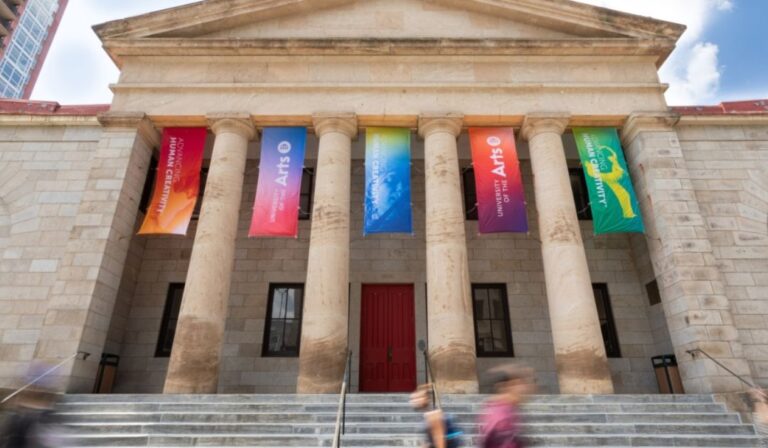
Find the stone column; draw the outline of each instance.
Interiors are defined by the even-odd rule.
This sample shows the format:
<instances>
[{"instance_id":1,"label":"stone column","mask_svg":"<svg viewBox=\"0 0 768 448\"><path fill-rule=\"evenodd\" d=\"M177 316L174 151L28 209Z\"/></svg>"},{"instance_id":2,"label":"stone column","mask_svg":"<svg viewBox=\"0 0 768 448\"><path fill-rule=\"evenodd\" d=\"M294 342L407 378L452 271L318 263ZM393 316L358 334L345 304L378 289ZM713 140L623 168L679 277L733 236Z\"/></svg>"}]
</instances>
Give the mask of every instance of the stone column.
<instances>
[{"instance_id":1,"label":"stone column","mask_svg":"<svg viewBox=\"0 0 768 448\"><path fill-rule=\"evenodd\" d=\"M358 128L356 116L352 114L325 113L314 115L314 127L319 140L307 275L299 362L298 393L339 393L345 368L348 343L349 275L351 158L351 139L357 135Z\"/></svg>"},{"instance_id":2,"label":"stone column","mask_svg":"<svg viewBox=\"0 0 768 448\"><path fill-rule=\"evenodd\" d=\"M164 393L216 393L230 288L246 160L249 142L257 133L248 114L223 114L210 117L210 125L216 137L207 178L207 182L196 232L169 366L164 389Z\"/></svg>"},{"instance_id":3,"label":"stone column","mask_svg":"<svg viewBox=\"0 0 768 448\"><path fill-rule=\"evenodd\" d=\"M563 394L600 394L613 393L613 386L600 326L586 255L581 235L562 139L562 135L569 121L569 114L534 114L526 117L523 128L523 135L529 142L534 180L534 186L548 303L560 391Z\"/></svg>"},{"instance_id":4,"label":"stone column","mask_svg":"<svg viewBox=\"0 0 768 448\"><path fill-rule=\"evenodd\" d=\"M419 132L425 141L426 242L427 256L428 332L429 357L435 380L442 393L477 393L478 389L473 314L463 207L457 147L457 138L462 128L463 116L459 114L432 114L419 117Z\"/></svg>"},{"instance_id":5,"label":"stone column","mask_svg":"<svg viewBox=\"0 0 768 448\"><path fill-rule=\"evenodd\" d=\"M751 374L733 320L723 278L710 241L706 224L700 210L690 173L674 126L677 121L677 115L666 113L641 113L630 116L623 130L623 139L626 156L645 223L648 248L661 295L663 307L686 393L724 393L744 390L742 384L735 378L706 358L693 358L686 350L701 348L749 381Z\"/></svg>"},{"instance_id":6,"label":"stone column","mask_svg":"<svg viewBox=\"0 0 768 448\"><path fill-rule=\"evenodd\" d=\"M49 379L55 389L72 393L90 393L93 389L100 356L103 350L128 251L134 232L142 190L146 179L153 147L159 144L159 137L155 129L143 113L109 112L98 117L103 129L98 145L93 152L86 185L74 224L59 262L56 282L53 287L34 355L34 363L47 366L58 364L63 359L79 351L90 352L89 359L68 363Z\"/></svg>"}]
</instances>

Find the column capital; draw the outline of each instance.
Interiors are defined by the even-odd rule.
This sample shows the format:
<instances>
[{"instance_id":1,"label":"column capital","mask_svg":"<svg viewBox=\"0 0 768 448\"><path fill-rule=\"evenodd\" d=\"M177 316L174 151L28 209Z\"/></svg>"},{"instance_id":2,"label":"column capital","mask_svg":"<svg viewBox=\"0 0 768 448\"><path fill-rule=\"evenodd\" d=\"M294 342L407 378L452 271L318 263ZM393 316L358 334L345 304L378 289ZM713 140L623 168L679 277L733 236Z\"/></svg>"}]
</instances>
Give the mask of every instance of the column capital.
<instances>
[{"instance_id":1,"label":"column capital","mask_svg":"<svg viewBox=\"0 0 768 448\"><path fill-rule=\"evenodd\" d=\"M125 129L136 130L142 139L150 146L154 147L159 146L161 139L158 131L144 112L115 112L109 111L99 115L97 118L103 128Z\"/></svg>"},{"instance_id":2,"label":"column capital","mask_svg":"<svg viewBox=\"0 0 768 448\"><path fill-rule=\"evenodd\" d=\"M425 138L434 132L442 132L449 133L456 137L460 134L463 126L464 114L456 112L448 112L446 113L425 113L420 115L418 119L418 130L420 137Z\"/></svg>"},{"instance_id":3,"label":"column capital","mask_svg":"<svg viewBox=\"0 0 768 448\"><path fill-rule=\"evenodd\" d=\"M348 112L318 112L313 115L313 124L315 132L318 137L331 132L341 133L349 137L350 139L356 137L358 132L358 120L356 114Z\"/></svg>"},{"instance_id":4,"label":"column capital","mask_svg":"<svg viewBox=\"0 0 768 448\"><path fill-rule=\"evenodd\" d=\"M257 132L250 115L251 114L238 112L224 112L220 113L212 113L207 115L208 122L211 129L216 136L222 133L235 133L250 141L256 137Z\"/></svg>"},{"instance_id":5,"label":"column capital","mask_svg":"<svg viewBox=\"0 0 768 448\"><path fill-rule=\"evenodd\" d=\"M569 123L571 117L570 113L564 112L537 112L526 115L522 128L522 137L528 140L542 133L555 133L559 135L563 134Z\"/></svg>"},{"instance_id":6,"label":"column capital","mask_svg":"<svg viewBox=\"0 0 768 448\"><path fill-rule=\"evenodd\" d=\"M622 143L626 146L632 143L641 132L671 132L680 119L680 114L673 112L636 112L629 115L621 131Z\"/></svg>"}]
</instances>

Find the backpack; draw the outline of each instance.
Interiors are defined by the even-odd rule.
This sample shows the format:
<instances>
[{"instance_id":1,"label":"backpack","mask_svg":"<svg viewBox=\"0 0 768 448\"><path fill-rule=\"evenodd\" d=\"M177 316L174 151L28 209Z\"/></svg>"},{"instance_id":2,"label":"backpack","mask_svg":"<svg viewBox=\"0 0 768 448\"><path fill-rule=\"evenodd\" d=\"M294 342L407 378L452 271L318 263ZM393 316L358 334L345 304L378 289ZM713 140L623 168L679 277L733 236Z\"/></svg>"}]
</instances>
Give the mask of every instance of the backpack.
<instances>
[{"instance_id":1,"label":"backpack","mask_svg":"<svg viewBox=\"0 0 768 448\"><path fill-rule=\"evenodd\" d=\"M449 448L461 448L461 438L464 434L462 430L457 425L453 416L449 414L445 414L443 420L445 429L446 447Z\"/></svg>"},{"instance_id":2,"label":"backpack","mask_svg":"<svg viewBox=\"0 0 768 448\"><path fill-rule=\"evenodd\" d=\"M449 448L461 448L462 446L461 439L464 433L457 425L452 415L448 414L443 414L443 422L445 431L446 447ZM427 426L424 429L429 447L435 447L434 443L432 439L432 435Z\"/></svg>"}]
</instances>

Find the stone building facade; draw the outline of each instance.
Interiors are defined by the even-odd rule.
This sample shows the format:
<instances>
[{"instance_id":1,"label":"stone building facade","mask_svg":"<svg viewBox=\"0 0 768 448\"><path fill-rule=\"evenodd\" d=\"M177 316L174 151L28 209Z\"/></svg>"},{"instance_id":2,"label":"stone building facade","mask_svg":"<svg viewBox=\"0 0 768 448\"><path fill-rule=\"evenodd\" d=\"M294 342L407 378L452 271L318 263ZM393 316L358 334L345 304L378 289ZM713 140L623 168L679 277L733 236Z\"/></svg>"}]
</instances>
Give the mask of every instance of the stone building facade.
<instances>
[{"instance_id":1,"label":"stone building facade","mask_svg":"<svg viewBox=\"0 0 768 448\"><path fill-rule=\"evenodd\" d=\"M768 382L768 108L764 102L728 104L715 108L668 108L657 72L683 30L681 26L560 0L291 0L213 0L101 25L95 28L121 72L111 106L68 108L45 103L4 103L0 110L0 387L15 388L37 364L55 363L81 349L95 356L65 364L55 377L64 391L92 391L101 352L120 356L114 392L195 393L336 392L351 349L353 390L367 391L370 372L360 368L371 351L360 335L373 324L393 327L408 335L409 382L425 381L425 346L435 378L443 391L466 392L489 389L485 371L496 364L519 360L536 367L543 391L551 393L657 393L651 357L675 353L687 392L734 392L742 385L710 361L686 352L699 347L747 379ZM583 125L618 127L647 230L645 235L594 236L591 221L578 218L579 184L568 170L580 168L570 128ZM171 126L208 126L202 206L186 237L136 236L162 128ZM260 128L280 125L307 126L311 133L308 144L306 205L298 239L247 239L258 171ZM516 128L531 231L527 234L479 235L471 216L470 157L467 127L500 126ZM412 128L414 235L362 235L364 131L374 125ZM364 309L381 292L404 295L411 316L404 322L374 322ZM493 294L502 299L492 320L505 334L487 350L479 309ZM270 350L275 319L300 327L300 334L284 333L301 345L292 353ZM274 312L288 289L303 299L291 316Z\"/></svg>"}]
</instances>

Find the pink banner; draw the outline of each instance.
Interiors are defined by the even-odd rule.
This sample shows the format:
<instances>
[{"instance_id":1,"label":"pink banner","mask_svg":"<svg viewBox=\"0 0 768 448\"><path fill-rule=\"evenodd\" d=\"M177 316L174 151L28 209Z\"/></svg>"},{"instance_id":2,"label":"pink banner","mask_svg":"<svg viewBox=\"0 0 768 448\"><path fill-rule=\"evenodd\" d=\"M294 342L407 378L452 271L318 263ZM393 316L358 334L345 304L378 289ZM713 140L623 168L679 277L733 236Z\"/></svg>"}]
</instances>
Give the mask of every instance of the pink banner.
<instances>
[{"instance_id":1,"label":"pink banner","mask_svg":"<svg viewBox=\"0 0 768 448\"><path fill-rule=\"evenodd\" d=\"M200 186L200 175L207 132L206 128L166 128L163 132L163 137L160 157L152 199L139 234L165 234L186 235L196 204Z\"/></svg>"},{"instance_id":2,"label":"pink banner","mask_svg":"<svg viewBox=\"0 0 768 448\"><path fill-rule=\"evenodd\" d=\"M292 127L294 128L265 128L262 135L262 144L258 182L251 226L249 233L249 237L297 237L301 185L307 133L306 128Z\"/></svg>"},{"instance_id":3,"label":"pink banner","mask_svg":"<svg viewBox=\"0 0 768 448\"><path fill-rule=\"evenodd\" d=\"M516 150L514 131L510 128L471 128L469 132L470 136L478 204L479 233L527 232L528 228L526 207L519 162Z\"/></svg>"}]
</instances>

